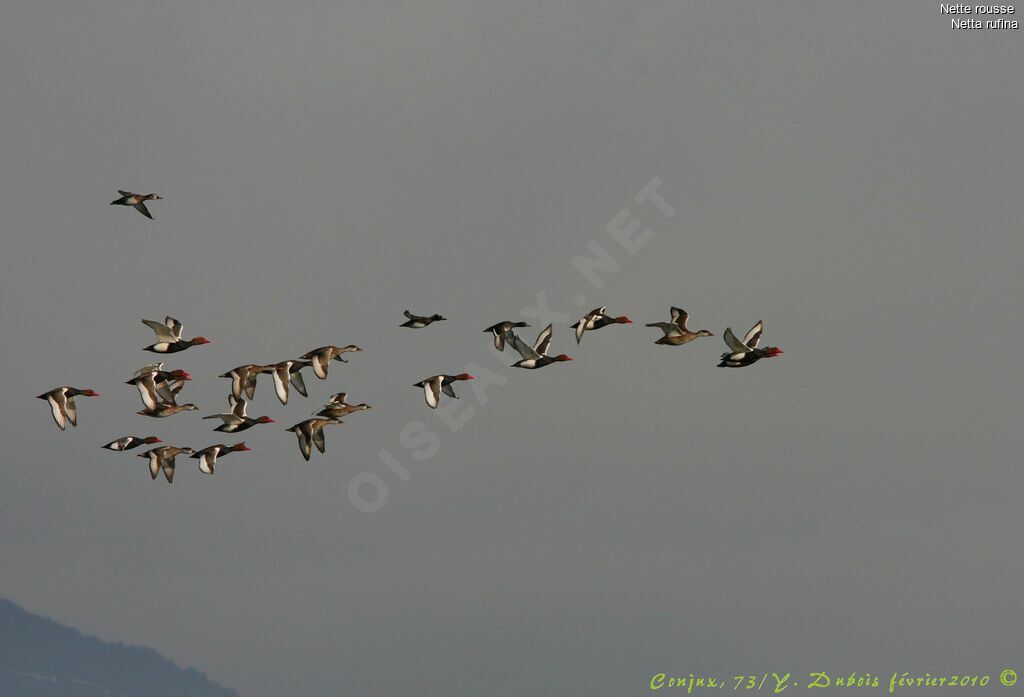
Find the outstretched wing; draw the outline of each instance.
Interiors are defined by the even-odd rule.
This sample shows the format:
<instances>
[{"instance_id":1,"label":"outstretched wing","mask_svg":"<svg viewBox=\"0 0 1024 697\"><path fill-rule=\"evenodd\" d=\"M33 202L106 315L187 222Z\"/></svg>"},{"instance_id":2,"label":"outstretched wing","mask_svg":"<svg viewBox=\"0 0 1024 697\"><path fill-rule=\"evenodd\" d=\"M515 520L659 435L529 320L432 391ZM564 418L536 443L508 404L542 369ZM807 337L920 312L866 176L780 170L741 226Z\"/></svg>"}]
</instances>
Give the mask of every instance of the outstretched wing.
<instances>
[{"instance_id":1,"label":"outstretched wing","mask_svg":"<svg viewBox=\"0 0 1024 697\"><path fill-rule=\"evenodd\" d=\"M733 353L746 353L751 349L747 345L737 339L733 333L731 327L727 327L723 336L724 341Z\"/></svg>"},{"instance_id":2,"label":"outstretched wing","mask_svg":"<svg viewBox=\"0 0 1024 697\"><path fill-rule=\"evenodd\" d=\"M229 395L228 399L232 414L237 417L242 418L247 417L247 410L246 412L247 403L245 399L233 395Z\"/></svg>"},{"instance_id":3,"label":"outstretched wing","mask_svg":"<svg viewBox=\"0 0 1024 697\"><path fill-rule=\"evenodd\" d=\"M688 331L687 324L688 318L688 314L684 309L676 307L671 307L671 321L684 331Z\"/></svg>"},{"instance_id":4,"label":"outstretched wing","mask_svg":"<svg viewBox=\"0 0 1024 697\"><path fill-rule=\"evenodd\" d=\"M287 365L283 365L274 369L273 376L276 393L281 404L287 404L289 392L289 374Z\"/></svg>"},{"instance_id":5,"label":"outstretched wing","mask_svg":"<svg viewBox=\"0 0 1024 697\"><path fill-rule=\"evenodd\" d=\"M746 346L752 349L757 347L760 341L763 330L763 321L758 321L748 332L745 336L743 342Z\"/></svg>"},{"instance_id":6,"label":"outstretched wing","mask_svg":"<svg viewBox=\"0 0 1024 697\"><path fill-rule=\"evenodd\" d=\"M142 322L153 330L156 336L157 341L161 343L175 343L179 341L179 337L176 337L170 327L163 323L152 320L143 319Z\"/></svg>"},{"instance_id":7,"label":"outstretched wing","mask_svg":"<svg viewBox=\"0 0 1024 697\"><path fill-rule=\"evenodd\" d=\"M300 451L306 461L310 460L311 452L311 444L310 437L301 429L296 429L295 433L298 439Z\"/></svg>"},{"instance_id":8,"label":"outstretched wing","mask_svg":"<svg viewBox=\"0 0 1024 697\"><path fill-rule=\"evenodd\" d=\"M538 357L546 355L550 345L553 331L552 324L549 324L545 329L540 332L533 347L534 351L539 355L535 356L524 356L524 358L533 357Z\"/></svg>"},{"instance_id":9,"label":"outstretched wing","mask_svg":"<svg viewBox=\"0 0 1024 697\"><path fill-rule=\"evenodd\" d=\"M216 449L212 449L203 453L199 459L199 469L204 473L214 475L214 469L217 457L217 453Z\"/></svg>"},{"instance_id":10,"label":"outstretched wing","mask_svg":"<svg viewBox=\"0 0 1024 697\"><path fill-rule=\"evenodd\" d=\"M134 204L134 208L149 219L153 219L153 217L148 210L148 209L143 201L139 201L138 203ZM171 472L171 476L173 476L173 466L172 464ZM167 480L170 481L170 476Z\"/></svg>"},{"instance_id":11,"label":"outstretched wing","mask_svg":"<svg viewBox=\"0 0 1024 697\"><path fill-rule=\"evenodd\" d=\"M183 326L181 322L169 316L165 317L165 324L171 331L173 336L180 341Z\"/></svg>"},{"instance_id":12,"label":"outstretched wing","mask_svg":"<svg viewBox=\"0 0 1024 697\"><path fill-rule=\"evenodd\" d=\"M436 409L439 403L441 386L443 381L443 376L436 376L425 381L423 385L426 403L432 408Z\"/></svg>"},{"instance_id":13,"label":"outstretched wing","mask_svg":"<svg viewBox=\"0 0 1024 697\"><path fill-rule=\"evenodd\" d=\"M453 398L458 398L454 391L452 384L450 382L442 380L441 383L441 391L445 394Z\"/></svg>"},{"instance_id":14,"label":"outstretched wing","mask_svg":"<svg viewBox=\"0 0 1024 697\"><path fill-rule=\"evenodd\" d=\"M304 397L308 397L308 393L301 372L297 370L290 374L290 381L292 386Z\"/></svg>"},{"instance_id":15,"label":"outstretched wing","mask_svg":"<svg viewBox=\"0 0 1024 697\"><path fill-rule=\"evenodd\" d=\"M512 346L521 356L524 360L541 358L541 355L534 348L528 345L519 338L513 331L509 331L506 335Z\"/></svg>"},{"instance_id":16,"label":"outstretched wing","mask_svg":"<svg viewBox=\"0 0 1024 697\"><path fill-rule=\"evenodd\" d=\"M312 441L321 453L325 453L325 437L324 428L313 430L312 435Z\"/></svg>"},{"instance_id":17,"label":"outstretched wing","mask_svg":"<svg viewBox=\"0 0 1024 697\"><path fill-rule=\"evenodd\" d=\"M72 426L77 427L77 407L73 396L67 398L64 407L68 420Z\"/></svg>"},{"instance_id":18,"label":"outstretched wing","mask_svg":"<svg viewBox=\"0 0 1024 697\"><path fill-rule=\"evenodd\" d=\"M66 400L62 392L56 399L53 394L47 395L47 400L51 408L51 413L55 422L61 430L65 430L67 418L64 408Z\"/></svg>"},{"instance_id":19,"label":"outstretched wing","mask_svg":"<svg viewBox=\"0 0 1024 697\"><path fill-rule=\"evenodd\" d=\"M403 315L407 317L410 320L414 320L419 319L418 317L407 310L403 310Z\"/></svg>"},{"instance_id":20,"label":"outstretched wing","mask_svg":"<svg viewBox=\"0 0 1024 697\"><path fill-rule=\"evenodd\" d=\"M310 356L314 374L321 380L326 379L328 372L328 366L329 362L325 353L315 353Z\"/></svg>"}]
</instances>

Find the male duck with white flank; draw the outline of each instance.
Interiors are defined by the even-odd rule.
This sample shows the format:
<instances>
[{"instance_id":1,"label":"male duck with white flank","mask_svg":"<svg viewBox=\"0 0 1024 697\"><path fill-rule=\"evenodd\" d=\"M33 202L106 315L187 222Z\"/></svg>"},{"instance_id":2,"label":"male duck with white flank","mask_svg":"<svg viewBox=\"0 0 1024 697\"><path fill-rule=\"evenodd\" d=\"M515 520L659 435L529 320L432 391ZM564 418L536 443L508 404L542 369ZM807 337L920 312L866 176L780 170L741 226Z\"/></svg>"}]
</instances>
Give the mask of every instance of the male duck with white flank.
<instances>
[{"instance_id":1,"label":"male duck with white flank","mask_svg":"<svg viewBox=\"0 0 1024 697\"><path fill-rule=\"evenodd\" d=\"M776 347L757 348L763 331L763 322L758 321L748 332L742 341L738 340L733 333L730 327L726 329L723 339L731 351L722 354L718 367L742 367L750 365L763 358L772 358L783 354L782 350Z\"/></svg>"},{"instance_id":2,"label":"male duck with white flank","mask_svg":"<svg viewBox=\"0 0 1024 697\"><path fill-rule=\"evenodd\" d=\"M112 201L110 205L121 205L134 207L140 213L150 219L154 219L145 204L145 201L152 200L159 200L163 197L153 193L143 195L123 190L117 190L121 197L119 199Z\"/></svg>"}]
</instances>

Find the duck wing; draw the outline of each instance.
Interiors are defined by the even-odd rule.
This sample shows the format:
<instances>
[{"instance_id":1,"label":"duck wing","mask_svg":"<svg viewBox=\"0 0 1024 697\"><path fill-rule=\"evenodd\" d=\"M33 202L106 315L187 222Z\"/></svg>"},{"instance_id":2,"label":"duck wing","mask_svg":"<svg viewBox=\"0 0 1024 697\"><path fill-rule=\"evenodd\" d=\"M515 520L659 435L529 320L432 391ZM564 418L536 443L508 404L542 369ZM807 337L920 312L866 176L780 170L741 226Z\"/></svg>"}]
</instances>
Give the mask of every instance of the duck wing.
<instances>
[{"instance_id":1,"label":"duck wing","mask_svg":"<svg viewBox=\"0 0 1024 697\"><path fill-rule=\"evenodd\" d=\"M305 460L308 461L311 455L311 442L309 433L305 430L301 428L297 428L295 431L298 441L300 451Z\"/></svg>"},{"instance_id":2,"label":"duck wing","mask_svg":"<svg viewBox=\"0 0 1024 697\"><path fill-rule=\"evenodd\" d=\"M297 367L293 367L290 376L290 384L304 397L308 397L308 393L304 381L304 379L300 371L302 366Z\"/></svg>"},{"instance_id":3,"label":"duck wing","mask_svg":"<svg viewBox=\"0 0 1024 697\"><path fill-rule=\"evenodd\" d=\"M143 201L138 201L133 207L139 212L149 219L153 219L153 217L148 210L148 209ZM173 476L173 464L171 470L171 476ZM170 479L167 480L170 481Z\"/></svg>"},{"instance_id":4,"label":"duck wing","mask_svg":"<svg viewBox=\"0 0 1024 697\"><path fill-rule=\"evenodd\" d=\"M55 422L61 430L66 430L67 415L64 404L68 401L63 392L60 392L56 395L52 393L47 395L47 401L51 408L51 413Z\"/></svg>"},{"instance_id":5,"label":"duck wing","mask_svg":"<svg viewBox=\"0 0 1024 697\"><path fill-rule=\"evenodd\" d=\"M324 428L322 427L312 431L312 441L321 453L325 453L326 446Z\"/></svg>"},{"instance_id":6,"label":"duck wing","mask_svg":"<svg viewBox=\"0 0 1024 697\"><path fill-rule=\"evenodd\" d=\"M540 332L534 345L533 346L533 350L539 355L535 356L524 356L524 358L534 357L535 358L543 356L547 354L551 342L553 330L553 325L549 324L545 329Z\"/></svg>"},{"instance_id":7,"label":"duck wing","mask_svg":"<svg viewBox=\"0 0 1024 697\"><path fill-rule=\"evenodd\" d=\"M164 323L171 331L173 336L180 341L183 326L181 322L170 316L166 316Z\"/></svg>"},{"instance_id":8,"label":"duck wing","mask_svg":"<svg viewBox=\"0 0 1024 697\"><path fill-rule=\"evenodd\" d=\"M676 307L672 307L670 311L671 313L671 321L683 331L689 331L687 327L688 314L684 309Z\"/></svg>"},{"instance_id":9,"label":"duck wing","mask_svg":"<svg viewBox=\"0 0 1024 697\"><path fill-rule=\"evenodd\" d=\"M748 332L745 336L743 342L749 349L757 348L760 341L763 330L763 321L758 321Z\"/></svg>"},{"instance_id":10,"label":"duck wing","mask_svg":"<svg viewBox=\"0 0 1024 697\"><path fill-rule=\"evenodd\" d=\"M144 319L141 321L154 331L158 343L177 343L180 339L180 334L176 336L171 328L164 323L152 320Z\"/></svg>"},{"instance_id":11,"label":"duck wing","mask_svg":"<svg viewBox=\"0 0 1024 697\"><path fill-rule=\"evenodd\" d=\"M731 327L727 327L723 336L724 341L733 353L744 353L749 352L750 347L738 340L732 332Z\"/></svg>"},{"instance_id":12,"label":"duck wing","mask_svg":"<svg viewBox=\"0 0 1024 697\"><path fill-rule=\"evenodd\" d=\"M436 376L425 381L423 385L426 403L432 408L436 409L439 403L440 396L440 392L443 380L443 376Z\"/></svg>"},{"instance_id":13,"label":"duck wing","mask_svg":"<svg viewBox=\"0 0 1024 697\"><path fill-rule=\"evenodd\" d=\"M274 368L273 372L273 376L276 394L279 400L282 404L287 404L289 393L289 367L283 364Z\"/></svg>"},{"instance_id":14,"label":"duck wing","mask_svg":"<svg viewBox=\"0 0 1024 697\"><path fill-rule=\"evenodd\" d=\"M453 398L458 398L456 394L450 381L441 380L441 391L445 394Z\"/></svg>"},{"instance_id":15,"label":"duck wing","mask_svg":"<svg viewBox=\"0 0 1024 697\"><path fill-rule=\"evenodd\" d=\"M329 353L325 352L319 352L309 356L311 361L314 373L321 380L326 379L328 373Z\"/></svg>"},{"instance_id":16,"label":"duck wing","mask_svg":"<svg viewBox=\"0 0 1024 697\"><path fill-rule=\"evenodd\" d=\"M67 398L64 406L64 410L71 425L77 428L77 407L73 396Z\"/></svg>"},{"instance_id":17,"label":"duck wing","mask_svg":"<svg viewBox=\"0 0 1024 697\"><path fill-rule=\"evenodd\" d=\"M511 343L512 347L519 353L523 360L534 359L540 358L541 356L535 349L524 342L512 331L507 332L508 339Z\"/></svg>"}]
</instances>

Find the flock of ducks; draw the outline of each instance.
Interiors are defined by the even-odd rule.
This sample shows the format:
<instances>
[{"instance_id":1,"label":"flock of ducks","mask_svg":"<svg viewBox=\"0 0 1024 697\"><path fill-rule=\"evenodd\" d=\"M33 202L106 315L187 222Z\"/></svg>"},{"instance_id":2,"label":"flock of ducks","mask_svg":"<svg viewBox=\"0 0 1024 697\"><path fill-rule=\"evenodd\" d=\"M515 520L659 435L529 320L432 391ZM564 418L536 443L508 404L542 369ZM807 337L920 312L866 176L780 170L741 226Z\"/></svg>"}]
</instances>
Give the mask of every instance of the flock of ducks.
<instances>
[{"instance_id":1,"label":"flock of ducks","mask_svg":"<svg viewBox=\"0 0 1024 697\"><path fill-rule=\"evenodd\" d=\"M291 388L305 397L309 396L301 371L310 367L317 378L326 381L331 361L348 363L343 355L363 351L353 344L342 346L329 345L316 348L297 358L270 364L243 364L218 376L230 380L229 411L202 417L222 422L212 430L232 434L263 424L275 423L269 416L250 417L247 413L248 402L254 399L258 375L271 374L278 401L287 405ZM136 414L159 419L199 408L192 403L178 403L178 396L191 377L184 369L165 370L163 362L144 365L125 383L136 387L144 407ZM531 326L525 322L504 320L482 330L492 335L495 348L503 353L508 345L521 357L511 367L533 370L573 359L565 354L549 355L554 325L546 325L531 345L522 340L514 330ZM349 404L347 392L338 392L311 417L285 429L297 436L300 453L308 462L314 446L321 454L326 452L325 426L342 424L344 416L373 408L368 403ZM162 445L137 454L148 460L151 477L155 480L162 471L168 483L173 482L176 456L185 455L197 460L199 471L213 475L218 457L251 449L242 441L231 445L219 443L200 449ZM722 336L729 350L721 355L719 367L746 367L762 359L780 356L783 350L773 346L759 347L764 325L760 320L739 340L728 327ZM155 342L142 349L157 354L172 354L210 342L202 336L184 340L182 323L168 315L163 322L145 319L141 321L155 333ZM38 396L49 404L53 419L61 430L78 425L76 397L99 397L95 390L61 386ZM680 347L698 338L715 336L707 329L689 330L687 311L672 306L669 321L649 323L644 326L661 329L663 335L653 343ZM475 379L471 374L463 373L455 375L437 374L413 384L422 390L428 407L437 409L443 395L457 399L453 383ZM617 324L632 324L630 317L607 315L607 308L599 306L571 325L578 345L586 333ZM122 436L100 447L120 452L162 442L157 436ZM142 195L119 190L121 197L110 204L131 206L148 218L153 218L144 202L162 198L154 193ZM406 310L402 328L422 329L446 318L439 314L418 316Z\"/></svg>"}]
</instances>

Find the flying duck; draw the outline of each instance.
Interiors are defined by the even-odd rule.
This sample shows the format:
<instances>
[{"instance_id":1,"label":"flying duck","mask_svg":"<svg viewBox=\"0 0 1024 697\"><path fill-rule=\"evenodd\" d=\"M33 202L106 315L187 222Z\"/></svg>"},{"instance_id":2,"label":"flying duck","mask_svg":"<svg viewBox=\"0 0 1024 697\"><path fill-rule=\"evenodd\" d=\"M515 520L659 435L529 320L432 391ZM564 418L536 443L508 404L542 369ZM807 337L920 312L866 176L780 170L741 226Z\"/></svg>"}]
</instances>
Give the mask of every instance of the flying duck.
<instances>
[{"instance_id":1,"label":"flying duck","mask_svg":"<svg viewBox=\"0 0 1024 697\"><path fill-rule=\"evenodd\" d=\"M172 406L176 404L176 396L180 392L186 381L191 380L191 376L186 371L180 370L168 371L156 370L133 377L126 384L134 385L138 390L144 406L147 410L154 411L158 409L161 403Z\"/></svg>"},{"instance_id":2,"label":"flying duck","mask_svg":"<svg viewBox=\"0 0 1024 697\"><path fill-rule=\"evenodd\" d=\"M424 389L426 403L432 408L437 409L440 399L440 394L443 393L453 398L458 398L451 384L455 381L474 380L474 376L464 373L457 375L446 375L442 374L433 376L412 385Z\"/></svg>"},{"instance_id":3,"label":"flying duck","mask_svg":"<svg viewBox=\"0 0 1024 697\"><path fill-rule=\"evenodd\" d=\"M402 312L408 319L408 321L400 325L401 327L412 328L423 328L431 324L436 321L446 321L446 318L437 313L430 316L418 316L411 313L407 310Z\"/></svg>"},{"instance_id":4,"label":"flying duck","mask_svg":"<svg viewBox=\"0 0 1024 697\"><path fill-rule=\"evenodd\" d=\"M606 307L601 307L593 310L571 326L575 329L575 333L578 345L580 343L583 335L587 331L592 331L613 324L620 324L633 323L627 316L611 317L605 313Z\"/></svg>"},{"instance_id":5,"label":"flying duck","mask_svg":"<svg viewBox=\"0 0 1024 697\"><path fill-rule=\"evenodd\" d=\"M159 403L156 409L144 409L135 413L155 418L163 418L185 411L199 410L197 406L191 403L180 405Z\"/></svg>"},{"instance_id":6,"label":"flying duck","mask_svg":"<svg viewBox=\"0 0 1024 697\"><path fill-rule=\"evenodd\" d=\"M157 341L149 346L142 348L144 350L156 353L175 353L190 348L191 346L211 343L203 337L198 337L188 340L181 339L182 323L171 317L166 317L163 323L153 320L143 319L142 322L154 331Z\"/></svg>"},{"instance_id":7,"label":"flying duck","mask_svg":"<svg viewBox=\"0 0 1024 697\"><path fill-rule=\"evenodd\" d=\"M168 483L172 483L175 469L175 457L182 453L190 455L194 452L192 448L185 447L162 446L139 454L136 456L149 459L151 477L155 480L162 469Z\"/></svg>"},{"instance_id":8,"label":"flying duck","mask_svg":"<svg viewBox=\"0 0 1024 697\"><path fill-rule=\"evenodd\" d=\"M687 328L688 313L683 309L676 307L671 307L671 322L659 322L646 324L647 327L656 327L662 330L664 335L654 342L656 344L676 346L683 345L697 338L714 336L710 331L702 329L695 332Z\"/></svg>"},{"instance_id":9,"label":"flying duck","mask_svg":"<svg viewBox=\"0 0 1024 697\"><path fill-rule=\"evenodd\" d=\"M324 406L320 411L313 415L339 419L351 413L359 411L371 409L373 407L365 403L354 405L341 402L332 402Z\"/></svg>"},{"instance_id":10,"label":"flying duck","mask_svg":"<svg viewBox=\"0 0 1024 697\"><path fill-rule=\"evenodd\" d=\"M289 395L289 383L305 398L308 394L300 370L311 365L311 361L305 360L288 360L276 364L265 366L262 371L273 374L276 394L281 404L287 404Z\"/></svg>"},{"instance_id":11,"label":"flying duck","mask_svg":"<svg viewBox=\"0 0 1024 697\"><path fill-rule=\"evenodd\" d=\"M61 386L36 397L45 400L49 403L53 419L61 430L65 430L68 421L73 427L77 427L77 409L74 398L78 396L95 397L101 396L96 392L90 389L82 389L66 386Z\"/></svg>"},{"instance_id":12,"label":"flying duck","mask_svg":"<svg viewBox=\"0 0 1024 697\"><path fill-rule=\"evenodd\" d=\"M106 444L100 447L114 451L126 451L144 444L151 444L161 442L160 438L153 436L143 438L132 436L126 436Z\"/></svg>"},{"instance_id":13,"label":"flying duck","mask_svg":"<svg viewBox=\"0 0 1024 697\"><path fill-rule=\"evenodd\" d=\"M320 453L325 453L325 437L323 428L327 425L344 423L336 419L312 418L296 424L286 430L294 433L297 437L300 451L307 462L310 458L311 452L311 443L315 444Z\"/></svg>"},{"instance_id":14,"label":"flying duck","mask_svg":"<svg viewBox=\"0 0 1024 697\"><path fill-rule=\"evenodd\" d=\"M153 216L150 213L144 202L148 200L159 200L163 197L153 193L142 195L127 191L119 190L118 191L122 198L112 201L110 205L121 205L134 207L139 212L148 218L153 220Z\"/></svg>"},{"instance_id":15,"label":"flying duck","mask_svg":"<svg viewBox=\"0 0 1024 697\"><path fill-rule=\"evenodd\" d=\"M730 351L722 354L718 367L742 367L753 364L762 358L769 358L779 356L784 352L776 347L757 348L763 331L763 322L758 321L747 333L742 341L737 340L730 327L726 329L723 338Z\"/></svg>"},{"instance_id":16,"label":"flying duck","mask_svg":"<svg viewBox=\"0 0 1024 697\"><path fill-rule=\"evenodd\" d=\"M236 398L242 398L243 391L248 399L253 399L256 386L257 376L263 372L267 372L267 366L252 364L247 364L237 367L219 376L222 378L229 378L232 380L231 387L231 394Z\"/></svg>"},{"instance_id":17,"label":"flying duck","mask_svg":"<svg viewBox=\"0 0 1024 697\"><path fill-rule=\"evenodd\" d=\"M342 358L343 354L349 352L359 352L363 350L355 345L349 345L342 347L328 345L313 350L301 356L302 359L310 360L315 374L321 380L326 379L328 371L328 365L331 360L335 360L346 364L348 361Z\"/></svg>"},{"instance_id":18,"label":"flying duck","mask_svg":"<svg viewBox=\"0 0 1024 697\"><path fill-rule=\"evenodd\" d=\"M541 331L532 347L524 342L512 331L507 332L507 336L512 346L522 358L511 366L527 369L537 369L554 362L572 361L570 357L564 354L553 357L547 355L552 336L552 325L550 324Z\"/></svg>"},{"instance_id":19,"label":"flying duck","mask_svg":"<svg viewBox=\"0 0 1024 697\"><path fill-rule=\"evenodd\" d=\"M525 322L514 322L506 320L495 324L483 330L484 333L492 333L494 338L494 346L499 351L504 351L506 343L506 334L514 328L529 327L530 325Z\"/></svg>"},{"instance_id":20,"label":"flying duck","mask_svg":"<svg viewBox=\"0 0 1024 697\"><path fill-rule=\"evenodd\" d=\"M218 455L226 455L232 452L246 451L251 450L243 441L230 446L219 444L213 445L203 449L196 451L189 456L192 458L199 459L198 467L201 472L213 475Z\"/></svg>"},{"instance_id":21,"label":"flying duck","mask_svg":"<svg viewBox=\"0 0 1024 697\"><path fill-rule=\"evenodd\" d=\"M246 411L247 402L243 398L239 398L229 395L229 404L232 410L228 413L217 414L201 417L205 419L221 419L223 423L212 430L217 431L231 433L243 431L257 424L275 423L268 415L255 418L248 417Z\"/></svg>"}]
</instances>

